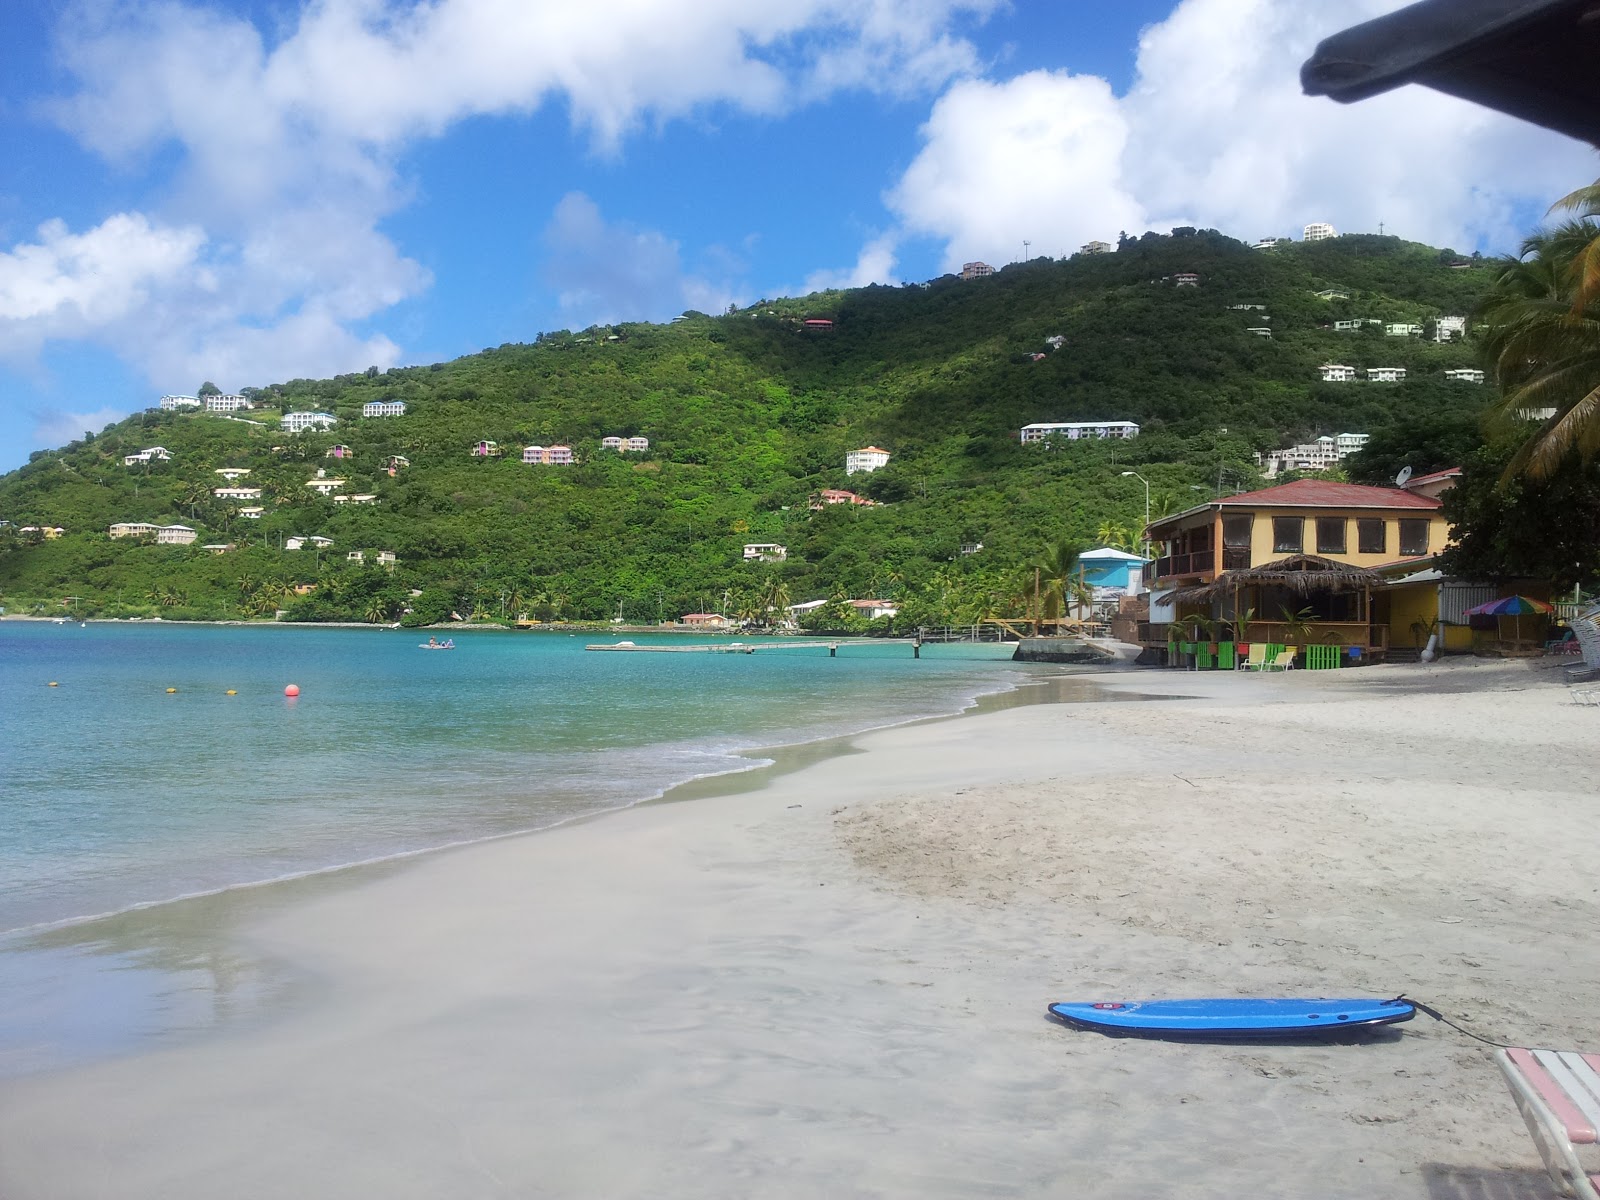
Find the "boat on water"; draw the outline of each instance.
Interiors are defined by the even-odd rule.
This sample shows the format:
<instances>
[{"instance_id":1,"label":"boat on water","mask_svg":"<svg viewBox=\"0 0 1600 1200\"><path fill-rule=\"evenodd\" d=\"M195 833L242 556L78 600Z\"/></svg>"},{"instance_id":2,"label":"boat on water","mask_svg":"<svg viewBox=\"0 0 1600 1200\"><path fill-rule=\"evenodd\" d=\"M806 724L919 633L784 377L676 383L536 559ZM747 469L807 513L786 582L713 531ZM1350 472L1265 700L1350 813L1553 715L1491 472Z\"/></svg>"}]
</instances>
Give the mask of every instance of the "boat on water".
<instances>
[{"instance_id":1,"label":"boat on water","mask_svg":"<svg viewBox=\"0 0 1600 1200\"><path fill-rule=\"evenodd\" d=\"M430 638L428 642L419 644L419 648L427 650L454 650L454 646L453 639L447 639L441 642L434 638Z\"/></svg>"}]
</instances>

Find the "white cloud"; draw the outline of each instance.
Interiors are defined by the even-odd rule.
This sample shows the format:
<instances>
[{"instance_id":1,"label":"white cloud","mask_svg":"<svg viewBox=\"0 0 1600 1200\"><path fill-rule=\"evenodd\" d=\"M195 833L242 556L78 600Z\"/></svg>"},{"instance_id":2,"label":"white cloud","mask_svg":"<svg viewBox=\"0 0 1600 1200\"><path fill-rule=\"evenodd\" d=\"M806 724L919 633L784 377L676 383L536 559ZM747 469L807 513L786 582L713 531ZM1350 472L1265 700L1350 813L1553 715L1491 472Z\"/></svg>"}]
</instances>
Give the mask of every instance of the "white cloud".
<instances>
[{"instance_id":1,"label":"white cloud","mask_svg":"<svg viewBox=\"0 0 1600 1200\"><path fill-rule=\"evenodd\" d=\"M61 220L48 221L38 229L38 240L0 253L0 350L12 346L33 347L47 337L72 336L121 319L148 300L151 291L189 274L206 239L202 231L194 227L164 228L155 226L142 214L118 213L83 234L72 234Z\"/></svg>"},{"instance_id":2,"label":"white cloud","mask_svg":"<svg viewBox=\"0 0 1600 1200\"><path fill-rule=\"evenodd\" d=\"M807 277L801 291L807 293L836 289L851 288L892 282L894 270L897 264L897 237L891 233L873 238L864 246L854 266L840 270L819 270Z\"/></svg>"},{"instance_id":3,"label":"white cloud","mask_svg":"<svg viewBox=\"0 0 1600 1200\"><path fill-rule=\"evenodd\" d=\"M87 432L97 432L128 415L125 411L108 407L89 412L68 412L55 409L38 410L33 413L34 423L34 435L38 443L45 445L61 445L80 438Z\"/></svg>"},{"instance_id":4,"label":"white cloud","mask_svg":"<svg viewBox=\"0 0 1600 1200\"><path fill-rule=\"evenodd\" d=\"M942 239L947 270L966 260L1012 261L1028 238L1035 254L1069 252L1086 240L1182 224L1215 227L1239 237L1296 234L1309 221L1326 220L1347 231L1386 230L1410 239L1465 249L1511 250L1530 214L1594 174L1591 148L1482 108L1417 86L1348 107L1301 94L1297 71L1320 37L1393 8L1392 0L1357 0L1335 8L1310 0L1183 0L1168 18L1142 32L1134 87L1120 98L1101 80L1041 70L1003 82L960 80L937 102L923 132L924 148L885 198L906 231Z\"/></svg>"},{"instance_id":5,"label":"white cloud","mask_svg":"<svg viewBox=\"0 0 1600 1200\"><path fill-rule=\"evenodd\" d=\"M1410 87L1349 106L1301 94L1297 70L1323 36L1393 8L1391 0L1363 0L1336 8L1306 0L1185 0L1168 20L1145 31L1140 46L1137 83L1122 105L1131 133L1121 175L1149 212L1151 224L1200 223L1244 236L1285 235L1314 220L1328 220L1344 230L1376 231L1379 224L1406 238L1469 249L1481 243L1509 250L1521 235L1516 211L1544 205L1593 173L1591 150L1571 140L1430 89Z\"/></svg>"},{"instance_id":6,"label":"white cloud","mask_svg":"<svg viewBox=\"0 0 1600 1200\"><path fill-rule=\"evenodd\" d=\"M1119 165L1129 132L1109 86L1098 78L1037 70L1000 84L971 79L956 84L939 100L923 130L925 146L886 199L909 232L945 239L944 269L952 270L973 259L1002 263L1021 257L1023 238L1032 243L1031 254L1055 254L1088 239L1089 233L1137 224L1142 210L1119 182Z\"/></svg>"},{"instance_id":7,"label":"white cloud","mask_svg":"<svg viewBox=\"0 0 1600 1200\"><path fill-rule=\"evenodd\" d=\"M716 314L736 300L734 284L686 272L678 243L655 231L638 229L624 222L608 223L596 204L584 194L571 192L559 202L544 232L546 279L557 290L560 307L576 327L629 320L659 320L688 309Z\"/></svg>"}]
</instances>

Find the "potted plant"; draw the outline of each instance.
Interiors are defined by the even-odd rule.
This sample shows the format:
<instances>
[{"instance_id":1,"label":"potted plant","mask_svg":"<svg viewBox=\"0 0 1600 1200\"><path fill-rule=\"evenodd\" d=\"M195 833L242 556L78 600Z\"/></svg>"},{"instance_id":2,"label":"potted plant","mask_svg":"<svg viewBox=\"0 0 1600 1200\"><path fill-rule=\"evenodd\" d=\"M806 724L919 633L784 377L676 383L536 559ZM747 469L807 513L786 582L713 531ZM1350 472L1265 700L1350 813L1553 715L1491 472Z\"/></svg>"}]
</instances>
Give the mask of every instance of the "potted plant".
<instances>
[{"instance_id":1,"label":"potted plant","mask_svg":"<svg viewBox=\"0 0 1600 1200\"><path fill-rule=\"evenodd\" d=\"M1233 631L1235 636L1236 650L1242 654L1247 654L1250 646L1249 635L1249 627L1255 615L1254 607L1246 607L1236 613L1233 623Z\"/></svg>"},{"instance_id":2,"label":"potted plant","mask_svg":"<svg viewBox=\"0 0 1600 1200\"><path fill-rule=\"evenodd\" d=\"M1184 619L1190 624L1195 642L1204 644L1208 653L1214 660L1220 650L1217 636L1220 622L1204 615L1192 614Z\"/></svg>"},{"instance_id":3,"label":"potted plant","mask_svg":"<svg viewBox=\"0 0 1600 1200\"><path fill-rule=\"evenodd\" d=\"M1304 607L1297 611L1292 611L1284 606L1281 611L1289 647L1300 651L1308 643L1311 633L1311 628L1316 618L1311 607Z\"/></svg>"}]
</instances>

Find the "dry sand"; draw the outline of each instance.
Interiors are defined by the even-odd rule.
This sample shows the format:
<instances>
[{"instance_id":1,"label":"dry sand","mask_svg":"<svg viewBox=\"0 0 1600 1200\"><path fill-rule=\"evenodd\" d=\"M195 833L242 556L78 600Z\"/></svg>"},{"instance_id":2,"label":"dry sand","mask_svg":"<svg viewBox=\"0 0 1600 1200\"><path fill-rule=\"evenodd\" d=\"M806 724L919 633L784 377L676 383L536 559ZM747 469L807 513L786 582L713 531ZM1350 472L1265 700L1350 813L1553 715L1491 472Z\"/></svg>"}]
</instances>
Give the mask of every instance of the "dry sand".
<instances>
[{"instance_id":1,"label":"dry sand","mask_svg":"<svg viewBox=\"0 0 1600 1200\"><path fill-rule=\"evenodd\" d=\"M1048 1000L1216 994L1412 994L1492 1037L1528 1044L1597 1045L1596 710L1572 705L1555 671L1536 665L1463 663L1268 677L1133 674L1111 686L1193 698L1022 708L864 735L855 748L745 793L649 807L565 829L442 855L403 871L259 918L248 941L314 986L267 1026L0 1088L0 1196L7 1200L258 1197L1093 1197L1542 1198L1553 1195L1485 1048L1423 1017L1370 1044L1230 1047L1110 1040L1044 1020Z\"/></svg>"}]
</instances>

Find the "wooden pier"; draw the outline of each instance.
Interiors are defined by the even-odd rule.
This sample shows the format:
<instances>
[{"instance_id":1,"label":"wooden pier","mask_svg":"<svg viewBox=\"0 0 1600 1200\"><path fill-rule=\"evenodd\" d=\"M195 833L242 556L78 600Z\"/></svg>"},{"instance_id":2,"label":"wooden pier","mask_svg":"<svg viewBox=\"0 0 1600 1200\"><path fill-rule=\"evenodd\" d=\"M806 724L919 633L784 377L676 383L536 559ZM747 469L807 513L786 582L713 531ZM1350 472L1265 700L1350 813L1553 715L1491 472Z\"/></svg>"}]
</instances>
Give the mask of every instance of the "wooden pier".
<instances>
[{"instance_id":1,"label":"wooden pier","mask_svg":"<svg viewBox=\"0 0 1600 1200\"><path fill-rule=\"evenodd\" d=\"M830 657L836 657L841 642L836 640L826 641L782 641L751 644L736 642L682 645L651 644L642 645L627 641L612 643L588 644L583 648L587 651L659 653L704 653L753 654L759 651L814 649L827 648ZM910 645L914 657L920 659L921 639L852 639L847 644L860 645Z\"/></svg>"}]
</instances>

